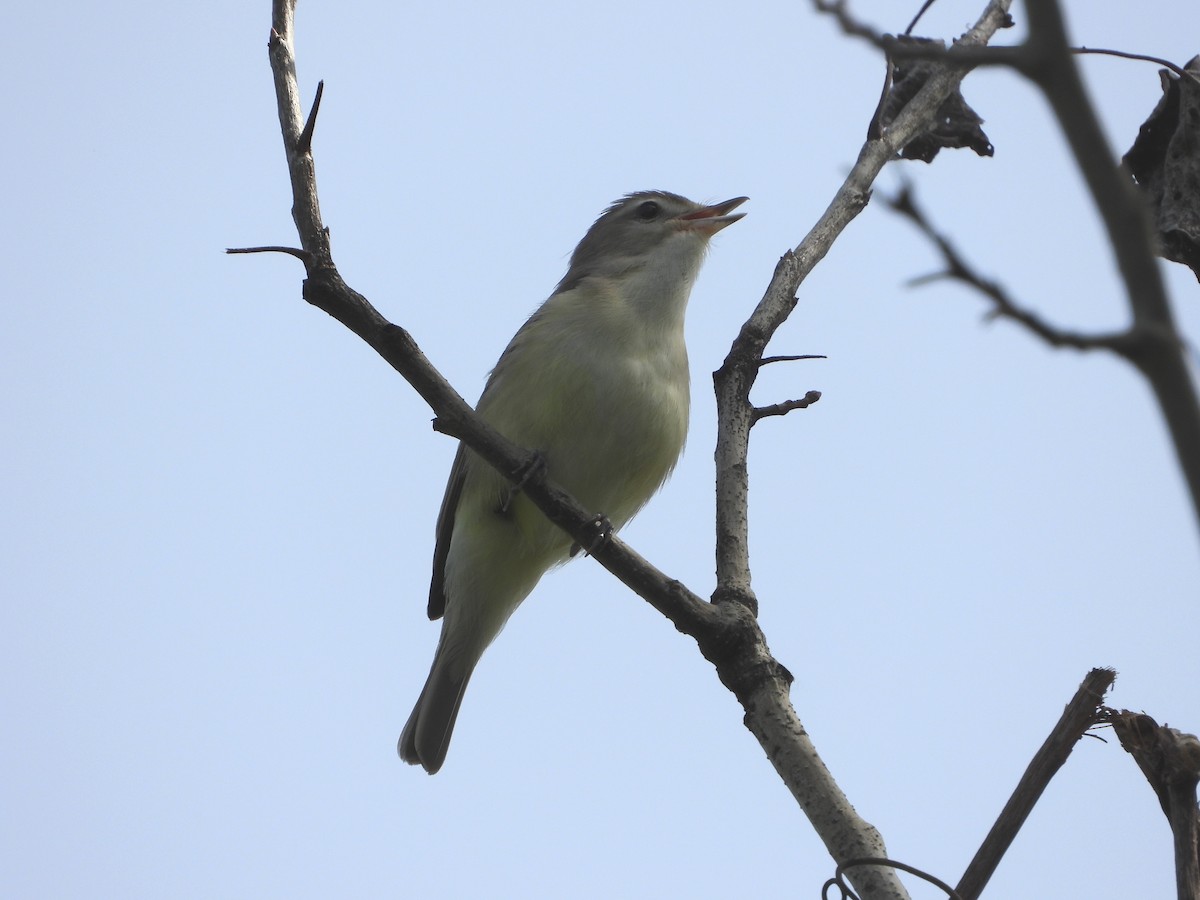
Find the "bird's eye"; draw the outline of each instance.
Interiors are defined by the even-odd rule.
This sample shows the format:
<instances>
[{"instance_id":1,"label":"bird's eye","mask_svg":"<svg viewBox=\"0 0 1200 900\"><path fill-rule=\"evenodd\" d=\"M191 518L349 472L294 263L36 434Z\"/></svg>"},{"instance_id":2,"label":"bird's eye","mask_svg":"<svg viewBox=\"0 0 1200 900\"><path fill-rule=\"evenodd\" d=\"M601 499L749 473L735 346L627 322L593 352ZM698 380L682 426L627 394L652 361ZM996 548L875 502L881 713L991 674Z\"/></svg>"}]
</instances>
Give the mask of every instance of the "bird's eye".
<instances>
[{"instance_id":1,"label":"bird's eye","mask_svg":"<svg viewBox=\"0 0 1200 900\"><path fill-rule=\"evenodd\" d=\"M640 220L648 222L654 220L658 215L660 211L660 205L654 201L645 201L637 207L636 214Z\"/></svg>"}]
</instances>

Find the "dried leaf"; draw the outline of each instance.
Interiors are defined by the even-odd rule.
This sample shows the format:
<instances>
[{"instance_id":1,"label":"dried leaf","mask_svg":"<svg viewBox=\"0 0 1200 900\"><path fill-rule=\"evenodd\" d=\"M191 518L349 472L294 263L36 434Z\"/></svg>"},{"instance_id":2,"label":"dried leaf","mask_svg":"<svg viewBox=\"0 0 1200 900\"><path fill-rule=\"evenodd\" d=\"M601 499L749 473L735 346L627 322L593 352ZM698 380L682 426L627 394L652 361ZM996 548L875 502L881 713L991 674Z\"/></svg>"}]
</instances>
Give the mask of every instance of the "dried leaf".
<instances>
[{"instance_id":1,"label":"dried leaf","mask_svg":"<svg viewBox=\"0 0 1200 900\"><path fill-rule=\"evenodd\" d=\"M1150 116L1141 127L1137 138L1123 159L1150 202L1159 243L1158 255L1190 267L1200 281L1200 55L1188 62L1186 70L1195 77L1188 79L1164 70L1160 72L1163 94Z\"/></svg>"},{"instance_id":2,"label":"dried leaf","mask_svg":"<svg viewBox=\"0 0 1200 900\"><path fill-rule=\"evenodd\" d=\"M972 148L979 156L993 156L994 148L981 128L983 120L965 101L960 91L956 90L939 108L935 125L908 143L900 154L904 158L931 162L942 148ZM883 102L880 112L880 123L884 128L891 123L942 64L934 60L916 59L903 59L895 62L891 89ZM943 42L925 38L900 37L898 41L905 43L944 46Z\"/></svg>"}]
</instances>

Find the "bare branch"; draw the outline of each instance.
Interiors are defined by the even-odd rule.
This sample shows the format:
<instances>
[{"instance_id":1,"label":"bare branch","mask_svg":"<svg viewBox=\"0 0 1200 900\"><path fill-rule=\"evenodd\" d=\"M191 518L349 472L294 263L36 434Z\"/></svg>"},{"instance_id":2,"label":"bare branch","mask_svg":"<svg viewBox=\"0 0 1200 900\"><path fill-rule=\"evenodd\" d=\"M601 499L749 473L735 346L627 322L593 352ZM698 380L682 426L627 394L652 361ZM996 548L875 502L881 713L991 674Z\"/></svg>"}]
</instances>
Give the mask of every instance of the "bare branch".
<instances>
[{"instance_id":1,"label":"bare branch","mask_svg":"<svg viewBox=\"0 0 1200 900\"><path fill-rule=\"evenodd\" d=\"M914 136L926 129L943 102L959 85L966 71L949 67L929 78L923 87L894 120L885 133L867 141L860 150L858 159L825 212L797 247L781 257L765 294L741 329L714 380L718 403L717 484L717 543L718 601L738 601L755 610L758 605L751 588L747 537L748 472L746 463L752 415L749 393L760 368L763 349L796 305L796 290L844 230L866 206L876 176ZM1008 21L1009 0L990 0L976 25L960 38L958 43L967 47L983 44ZM876 855L856 852L855 856Z\"/></svg>"},{"instance_id":2,"label":"bare branch","mask_svg":"<svg viewBox=\"0 0 1200 900\"><path fill-rule=\"evenodd\" d=\"M921 10L902 37L880 32L850 14L848 0L813 0L816 10L833 17L845 35L861 39L883 51L891 60L910 59L922 59L969 67L995 65L1002 65L1020 68L1028 61L1020 47L1000 46L994 47L962 39L949 46L914 42L905 39L925 9ZM1005 18L996 28L1010 28L1013 20L1006 13L1011 4L1005 3L1004 8Z\"/></svg>"},{"instance_id":3,"label":"bare branch","mask_svg":"<svg viewBox=\"0 0 1200 900\"><path fill-rule=\"evenodd\" d=\"M293 256L303 262L307 262L311 259L311 255L302 249L283 246L263 246L259 247L239 248L227 248L225 253L232 254L277 253L281 253Z\"/></svg>"},{"instance_id":4,"label":"bare branch","mask_svg":"<svg viewBox=\"0 0 1200 900\"><path fill-rule=\"evenodd\" d=\"M318 84L312 106L298 141L298 152L305 154L311 154L312 139L315 128L316 120L324 90L324 81L320 80Z\"/></svg>"},{"instance_id":5,"label":"bare branch","mask_svg":"<svg viewBox=\"0 0 1200 900\"><path fill-rule=\"evenodd\" d=\"M301 140L304 131L294 53L294 20L295 0L272 0L272 31L268 49L275 85L278 113L288 165L293 197L292 213L303 249L311 255L311 261L305 264L310 276L322 266L332 266L327 232L322 224L316 186L315 171L311 154L303 146Z\"/></svg>"},{"instance_id":6,"label":"bare branch","mask_svg":"<svg viewBox=\"0 0 1200 900\"><path fill-rule=\"evenodd\" d=\"M926 1L900 37L879 31L854 17L849 10L847 0L814 0L818 11L831 15L845 34L864 40L886 53L889 59L920 59L950 62L971 66L1007 66L1031 76L1038 60L1035 51L1025 46L987 46L965 47L960 45L916 44L903 41L902 37L910 36L917 23L935 0ZM1197 76L1178 64L1160 57L1124 51L1080 46L1069 50L1076 55L1102 55L1154 63L1168 69L1179 76L1196 80Z\"/></svg>"},{"instance_id":7,"label":"bare branch","mask_svg":"<svg viewBox=\"0 0 1200 900\"><path fill-rule=\"evenodd\" d=\"M920 8L909 23L904 32L904 35L910 35L920 20L936 0L924 0Z\"/></svg>"},{"instance_id":8,"label":"bare branch","mask_svg":"<svg viewBox=\"0 0 1200 900\"><path fill-rule=\"evenodd\" d=\"M960 84L966 72L957 68L947 68L933 75L894 120L885 133L864 143L854 166L823 214L798 246L783 255L760 302L743 325L723 364L713 375L718 407L717 480L717 543L718 601L737 601L756 609L749 570L747 537L748 473L746 462L752 415L749 393L758 375L764 348L797 304L796 292L804 279L827 253L835 240L865 207L878 174L914 136L926 129L942 103ZM967 47L985 44L1009 19L1010 0L990 0L979 20L957 43Z\"/></svg>"},{"instance_id":9,"label":"bare branch","mask_svg":"<svg viewBox=\"0 0 1200 900\"><path fill-rule=\"evenodd\" d=\"M992 301L989 318L1004 318L1018 323L1051 346L1081 350L1105 349L1128 357L1138 337L1131 331L1102 335L1090 335L1064 330L1051 325L1035 313L1018 305L1000 284L981 275L968 263L948 237L936 230L925 214L916 203L911 185L905 181L897 194L883 198L887 206L910 221L939 249L946 267L943 271L913 279L909 283L910 287L946 279L958 281L974 288Z\"/></svg>"},{"instance_id":10,"label":"bare branch","mask_svg":"<svg viewBox=\"0 0 1200 900\"><path fill-rule=\"evenodd\" d=\"M302 293L307 301L338 320L367 343L412 384L437 415L437 429L459 438L511 480L524 478L522 490L545 514L584 546L595 538L594 512L585 509L560 488L531 470L531 453L510 443L482 421L436 370L405 330L389 322L361 295L345 284L332 261L327 231L321 220L313 160L306 143L318 106L315 101L306 126L301 119L294 53L294 0L275 0L269 54L276 87L279 115L292 186L294 219L304 249L277 248L305 261L307 276ZM656 569L615 537L596 549L595 557L618 578L675 623L678 629L697 638L703 650L708 643L738 644L729 631L749 632L742 639L753 644L758 629L752 620L722 612ZM735 673L728 677L744 691ZM719 648L711 655L721 657Z\"/></svg>"},{"instance_id":11,"label":"bare branch","mask_svg":"<svg viewBox=\"0 0 1200 900\"><path fill-rule=\"evenodd\" d=\"M1079 739L1089 728L1105 718L1100 711L1106 693L1115 680L1116 672L1108 668L1097 668L1088 673L1047 738L1034 756L1009 800L957 885L957 890L964 900L977 900L999 863L1049 782L1066 761Z\"/></svg>"},{"instance_id":12,"label":"bare branch","mask_svg":"<svg viewBox=\"0 0 1200 900\"><path fill-rule=\"evenodd\" d=\"M1200 400L1186 357L1186 345L1178 331L1155 256L1154 238L1145 202L1127 172L1119 168L1074 63L1059 3L1051 0L1026 5L1031 28L1027 40L1018 47L988 47L962 39L946 50L927 43L911 44L890 35L879 34L850 15L845 0L813 0L819 10L834 16L844 31L884 50L892 60L908 57L943 60L949 65L1007 65L1025 75L1041 89L1051 106L1100 212L1123 280L1133 320L1128 336L1101 337L1101 345L1120 353L1147 377L1169 430L1176 456L1189 489L1196 521L1200 526ZM1061 345L1074 346L1078 336L1056 331L1028 314L1012 317L1045 338L1069 338ZM1176 70L1165 60L1152 60Z\"/></svg>"},{"instance_id":13,"label":"bare branch","mask_svg":"<svg viewBox=\"0 0 1200 900\"><path fill-rule=\"evenodd\" d=\"M1195 735L1183 733L1176 729L1160 726L1149 716L1124 710L1107 710L1108 717L1123 748L1132 755L1154 790L1171 827L1175 851L1177 895L1182 900L1198 900L1200 896L1200 810L1197 806L1196 788L1200 777L1200 742Z\"/></svg>"},{"instance_id":14,"label":"bare branch","mask_svg":"<svg viewBox=\"0 0 1200 900\"><path fill-rule=\"evenodd\" d=\"M762 419L768 417L785 415L792 410L807 408L820 399L821 395L820 391L808 391L803 399L790 400L764 407L755 407L752 412L751 425Z\"/></svg>"},{"instance_id":15,"label":"bare branch","mask_svg":"<svg viewBox=\"0 0 1200 900\"><path fill-rule=\"evenodd\" d=\"M740 330L714 380L718 412L718 436L715 456L717 484L717 587L712 599L717 607L742 609L751 618L757 613L757 601L752 590L748 542L748 443L755 412L748 396L760 370L765 346L795 307L798 287L868 201L872 186L880 171L918 134L928 129L941 105L959 87L966 70L956 66L935 71L881 134L871 136L860 150L857 161L825 212L797 247L782 256L760 302ZM739 697L746 711L745 723L758 740L837 862L867 857L888 857L879 832L859 816L823 764L790 701L787 680L761 681L758 689ZM870 867L856 872L853 880L861 895L873 897L907 897L893 869ZM1009 0L990 0L976 25L960 38L959 44L968 47L985 44L1008 20Z\"/></svg>"},{"instance_id":16,"label":"bare branch","mask_svg":"<svg viewBox=\"0 0 1200 900\"><path fill-rule=\"evenodd\" d=\"M1120 169L1084 87L1069 48L1062 12L1056 0L1027 4L1031 32L1026 45L1036 62L1022 70L1037 84L1049 102L1079 166L1104 222L1124 285L1138 339L1126 356L1149 381L1169 430L1178 461L1188 486L1196 519L1200 526L1200 402L1186 356L1186 347L1177 328L1155 254L1155 242L1146 203L1126 171Z\"/></svg>"},{"instance_id":17,"label":"bare branch","mask_svg":"<svg viewBox=\"0 0 1200 900\"><path fill-rule=\"evenodd\" d=\"M827 359L827 356L818 354L804 354L802 355L777 355L764 358L758 361L760 367L779 362L796 361L814 359Z\"/></svg>"},{"instance_id":18,"label":"bare branch","mask_svg":"<svg viewBox=\"0 0 1200 900\"><path fill-rule=\"evenodd\" d=\"M1196 76L1185 68L1163 58L1147 55L1109 49L1081 47L1072 48L1071 52L1077 55L1103 55L1127 59L1154 63L1170 70L1180 77L1200 82Z\"/></svg>"}]
</instances>

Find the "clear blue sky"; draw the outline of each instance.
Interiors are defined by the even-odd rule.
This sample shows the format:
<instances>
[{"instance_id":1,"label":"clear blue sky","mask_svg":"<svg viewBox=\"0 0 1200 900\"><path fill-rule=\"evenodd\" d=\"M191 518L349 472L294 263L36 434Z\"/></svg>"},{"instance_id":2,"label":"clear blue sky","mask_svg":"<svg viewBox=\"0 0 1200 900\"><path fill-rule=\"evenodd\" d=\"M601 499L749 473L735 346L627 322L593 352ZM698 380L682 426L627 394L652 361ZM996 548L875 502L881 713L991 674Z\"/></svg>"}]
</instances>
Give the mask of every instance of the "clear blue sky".
<instances>
[{"instance_id":1,"label":"clear blue sky","mask_svg":"<svg viewBox=\"0 0 1200 900\"><path fill-rule=\"evenodd\" d=\"M393 745L428 669L438 630L423 615L435 516L454 448L409 387L348 332L300 299L301 266L286 256L225 257L223 247L296 241L266 53L270 4L240 2L14 5L0 40L9 129L3 142L6 321L0 339L3 488L0 494L0 895L14 898L815 896L833 866L694 645L589 560L551 574L516 616L476 673L444 771L432 779L398 761ZM806 284L773 352L828 354L829 360L769 367L755 393L763 404L821 389L820 404L756 428L752 449L752 562L768 640L796 678L792 698L831 769L895 856L955 882L1034 751L1089 667L1111 664L1121 672L1111 703L1200 731L1200 538L1150 394L1130 368L1103 356L1048 351L1011 324L983 324L983 302L955 286L904 287L938 264L925 242L876 203L852 227ZM746 193L748 218L719 235L691 303L694 430L675 478L624 534L643 555L705 596L713 586L710 376L784 251L802 238L855 157L879 90L880 61L800 3L614 2L579 9L535 4L300 4L298 54L304 92L328 85L315 145L323 209L343 276L416 339L463 394L473 400L504 342L561 277L569 251L607 202L630 190L660 187L710 201ZM1016 75L987 70L965 88L998 151L990 161L962 152L896 168L915 180L921 201L974 262L1055 323L1087 330L1120 328L1127 316L1102 234L1041 98ZM1085 740L1040 803L991 887L994 896L1161 897L1172 893L1170 832L1134 762L1111 740ZM1200 8L1188 3L1069 0L1075 41L1186 60L1199 51ZM1114 145L1123 152L1160 94L1154 65L1089 58L1082 64ZM1183 326L1200 337L1200 291L1188 271L1166 267ZM863 2L858 9L890 31L902 28L916 3ZM945 1L929 28L957 34L983 4Z\"/></svg>"}]
</instances>

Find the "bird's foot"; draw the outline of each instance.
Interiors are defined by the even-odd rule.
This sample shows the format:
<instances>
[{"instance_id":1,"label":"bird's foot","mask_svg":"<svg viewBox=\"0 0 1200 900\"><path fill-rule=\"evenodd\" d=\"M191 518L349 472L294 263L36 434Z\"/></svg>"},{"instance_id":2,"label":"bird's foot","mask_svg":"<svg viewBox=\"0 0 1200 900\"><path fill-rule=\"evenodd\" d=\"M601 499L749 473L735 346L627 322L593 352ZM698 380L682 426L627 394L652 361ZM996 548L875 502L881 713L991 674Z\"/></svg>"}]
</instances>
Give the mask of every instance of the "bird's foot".
<instances>
[{"instance_id":1,"label":"bird's foot","mask_svg":"<svg viewBox=\"0 0 1200 900\"><path fill-rule=\"evenodd\" d=\"M526 484L536 477L542 477L546 471L547 465L545 457L541 452L534 450L515 473L516 481L508 485L498 510L502 516L508 513L512 503Z\"/></svg>"},{"instance_id":2,"label":"bird's foot","mask_svg":"<svg viewBox=\"0 0 1200 900\"><path fill-rule=\"evenodd\" d=\"M570 552L572 558L576 556L582 549L586 555L591 555L598 549L610 540L614 532L613 524L604 514L597 514L589 523L595 534L585 547L578 543L573 543Z\"/></svg>"}]
</instances>

